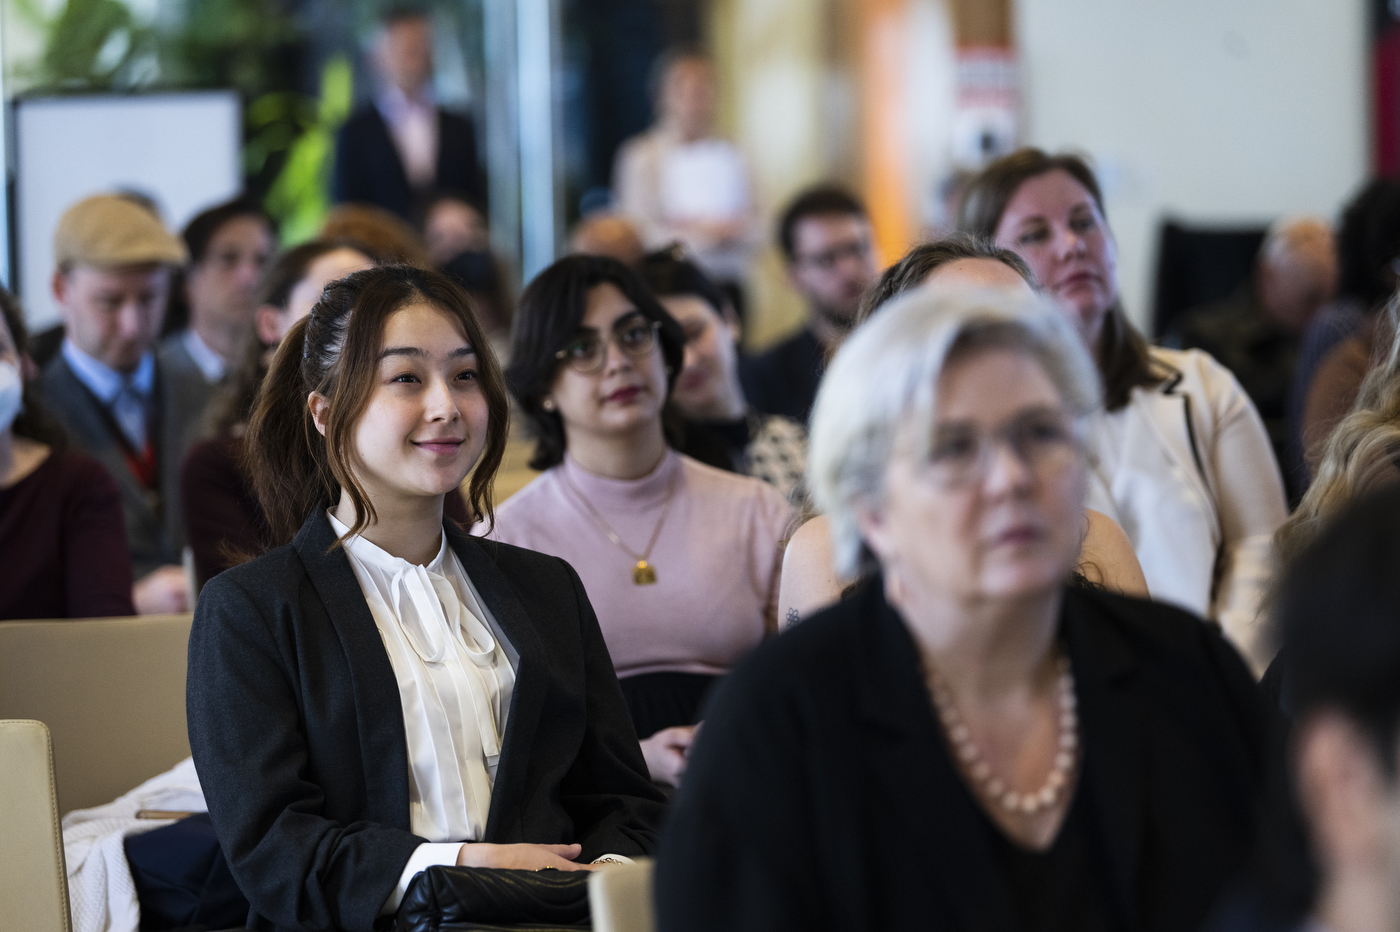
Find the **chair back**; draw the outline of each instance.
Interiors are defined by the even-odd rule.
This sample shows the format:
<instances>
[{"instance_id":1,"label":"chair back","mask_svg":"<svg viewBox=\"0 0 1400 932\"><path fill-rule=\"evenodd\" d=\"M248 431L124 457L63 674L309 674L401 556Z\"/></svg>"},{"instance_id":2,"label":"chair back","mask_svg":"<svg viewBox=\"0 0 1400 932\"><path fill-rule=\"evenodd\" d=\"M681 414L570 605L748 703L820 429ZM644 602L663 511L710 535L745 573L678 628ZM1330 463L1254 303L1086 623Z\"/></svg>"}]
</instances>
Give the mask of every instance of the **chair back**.
<instances>
[{"instance_id":1,"label":"chair back","mask_svg":"<svg viewBox=\"0 0 1400 932\"><path fill-rule=\"evenodd\" d=\"M53 759L49 731L41 721L0 720L0 823L0 924L0 932L70 932L67 881L57 804Z\"/></svg>"},{"instance_id":2,"label":"chair back","mask_svg":"<svg viewBox=\"0 0 1400 932\"><path fill-rule=\"evenodd\" d=\"M638 859L632 863L605 867L591 873L589 879L589 898L593 932L654 932L656 925L652 886L654 861L647 859Z\"/></svg>"},{"instance_id":3,"label":"chair back","mask_svg":"<svg viewBox=\"0 0 1400 932\"><path fill-rule=\"evenodd\" d=\"M0 622L0 719L32 719L46 723L52 738L60 813L106 804L190 755L184 705L187 647L192 615L180 615Z\"/></svg>"}]
</instances>

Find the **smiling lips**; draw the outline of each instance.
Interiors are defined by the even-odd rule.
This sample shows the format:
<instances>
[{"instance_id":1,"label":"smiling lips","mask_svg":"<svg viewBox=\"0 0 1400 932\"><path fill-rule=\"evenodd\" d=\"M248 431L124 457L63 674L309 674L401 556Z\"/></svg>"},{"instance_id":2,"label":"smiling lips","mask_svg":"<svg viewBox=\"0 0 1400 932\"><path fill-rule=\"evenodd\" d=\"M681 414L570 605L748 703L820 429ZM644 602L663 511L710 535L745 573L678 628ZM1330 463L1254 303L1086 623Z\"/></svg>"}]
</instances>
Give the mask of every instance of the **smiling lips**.
<instances>
[{"instance_id":1,"label":"smiling lips","mask_svg":"<svg viewBox=\"0 0 1400 932\"><path fill-rule=\"evenodd\" d=\"M438 455L455 455L460 449L464 441L463 439L445 438L436 438L422 441L414 441L415 446Z\"/></svg>"}]
</instances>

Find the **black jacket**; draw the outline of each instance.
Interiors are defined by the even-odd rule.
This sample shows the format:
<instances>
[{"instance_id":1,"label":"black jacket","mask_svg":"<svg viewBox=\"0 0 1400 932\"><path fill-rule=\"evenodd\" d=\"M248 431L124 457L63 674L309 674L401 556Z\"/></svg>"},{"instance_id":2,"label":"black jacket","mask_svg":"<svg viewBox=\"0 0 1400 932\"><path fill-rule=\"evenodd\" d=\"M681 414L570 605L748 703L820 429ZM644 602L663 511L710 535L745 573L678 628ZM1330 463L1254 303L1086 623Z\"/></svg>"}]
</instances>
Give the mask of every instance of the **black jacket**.
<instances>
[{"instance_id":1,"label":"black jacket","mask_svg":"<svg viewBox=\"0 0 1400 932\"><path fill-rule=\"evenodd\" d=\"M787 417L805 425L808 421L825 368L826 354L819 340L809 327L759 355L743 357L740 361L740 378L745 397L751 407L760 413Z\"/></svg>"},{"instance_id":2,"label":"black jacket","mask_svg":"<svg viewBox=\"0 0 1400 932\"><path fill-rule=\"evenodd\" d=\"M657 903L663 930L1015 930L1018 926L1005 881L996 864L989 824L952 765L922 677L916 644L876 583L760 647L730 673L713 701L668 821L657 863ZM1110 915L1117 929L1186 932L1198 927L1218 892L1246 858L1254 833L1266 754L1267 711L1243 662L1214 629L1173 607L1075 589L1066 593L1060 628L1074 669L1084 753L1078 792L1085 794Z\"/></svg>"},{"instance_id":3,"label":"black jacket","mask_svg":"<svg viewBox=\"0 0 1400 932\"><path fill-rule=\"evenodd\" d=\"M411 189L407 174L384 119L373 103L364 106L351 115L339 132L333 181L333 194L336 202L353 202L377 205L412 222L417 192ZM479 167L474 128L470 121L460 116L438 109L438 150L433 187L443 191L466 195L483 204L485 200L485 188Z\"/></svg>"},{"instance_id":4,"label":"black jacket","mask_svg":"<svg viewBox=\"0 0 1400 932\"><path fill-rule=\"evenodd\" d=\"M329 549L336 538L323 511L316 511L290 544L213 578L201 594L190 638L187 703L191 747L212 819L233 874L252 906L249 928L369 930L421 838L410 833L408 758L399 693L388 656L345 552ZM483 842L581 843L583 862L607 853L638 855L651 851L662 799L651 783L594 613L574 570L558 558L468 536L448 522L449 542L520 659Z\"/></svg>"}]
</instances>

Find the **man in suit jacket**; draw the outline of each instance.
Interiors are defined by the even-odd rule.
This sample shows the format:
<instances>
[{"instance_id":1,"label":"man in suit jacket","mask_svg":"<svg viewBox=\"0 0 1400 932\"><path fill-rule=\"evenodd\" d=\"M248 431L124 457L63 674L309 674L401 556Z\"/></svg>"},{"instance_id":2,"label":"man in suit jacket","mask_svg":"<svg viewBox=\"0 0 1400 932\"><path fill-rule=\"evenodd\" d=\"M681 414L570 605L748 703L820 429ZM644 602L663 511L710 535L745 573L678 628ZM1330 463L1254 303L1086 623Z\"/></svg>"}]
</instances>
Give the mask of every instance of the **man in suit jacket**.
<instances>
[{"instance_id":1,"label":"man in suit jacket","mask_svg":"<svg viewBox=\"0 0 1400 932\"><path fill-rule=\"evenodd\" d=\"M138 613L188 611L187 584L180 565L183 542L177 496L180 463L202 412L204 392L190 381L200 376L168 365L154 347L173 268L185 262L186 249L147 208L121 195L98 195L76 203L59 219L53 251L57 265L51 284L66 330L61 350L43 370L44 399L83 450L104 464L120 489L133 564L134 600Z\"/></svg>"},{"instance_id":2,"label":"man in suit jacket","mask_svg":"<svg viewBox=\"0 0 1400 932\"><path fill-rule=\"evenodd\" d=\"M372 61L383 85L374 102L363 106L351 116L339 133L333 188L335 201L374 204L412 221L415 208L430 190L450 191L481 203L485 191L478 167L475 135L471 121L436 108L432 96L431 21L421 12L399 9L388 12L381 22L381 30Z\"/></svg>"}]
</instances>

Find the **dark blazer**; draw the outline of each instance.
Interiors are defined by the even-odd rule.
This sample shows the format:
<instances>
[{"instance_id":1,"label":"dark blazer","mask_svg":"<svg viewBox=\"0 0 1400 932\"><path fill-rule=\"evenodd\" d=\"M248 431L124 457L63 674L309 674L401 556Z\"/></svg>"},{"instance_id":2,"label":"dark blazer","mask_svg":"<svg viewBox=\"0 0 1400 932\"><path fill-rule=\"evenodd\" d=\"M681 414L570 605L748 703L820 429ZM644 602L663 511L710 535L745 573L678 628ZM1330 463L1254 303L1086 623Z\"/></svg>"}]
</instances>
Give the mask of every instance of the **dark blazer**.
<instances>
[{"instance_id":1,"label":"dark blazer","mask_svg":"<svg viewBox=\"0 0 1400 932\"><path fill-rule=\"evenodd\" d=\"M364 203L379 206L411 221L415 205L415 194L389 130L377 107L372 103L363 106L350 117L339 132L332 188L334 201ZM466 118L438 109L438 150L434 187L440 190L461 193L483 201L485 192L479 167L473 124Z\"/></svg>"},{"instance_id":2,"label":"dark blazer","mask_svg":"<svg viewBox=\"0 0 1400 932\"><path fill-rule=\"evenodd\" d=\"M233 874L251 904L250 929L370 930L421 837L411 834L406 738L396 678L357 579L323 512L315 512L292 543L213 578L201 594L190 637L187 706L191 747L213 822ZM561 559L468 536L447 522L450 543L520 660L483 842L581 843L583 862L607 853L639 856L652 850L663 798L652 785L597 622L577 574Z\"/></svg>"},{"instance_id":3,"label":"dark blazer","mask_svg":"<svg viewBox=\"0 0 1400 932\"><path fill-rule=\"evenodd\" d=\"M885 602L880 581L763 645L731 672L713 700L668 820L657 863L657 900L661 930L1016 930L1018 923L992 847L991 826L953 766L924 683L916 645L900 617ZM1073 589L1065 597L1060 628L1074 671L1084 753L1077 793L1087 794L1090 825L1116 929L1183 932L1197 927L1220 889L1245 859L1255 831L1255 809L1263 779L1267 711L1242 660L1211 626L1169 606Z\"/></svg>"},{"instance_id":4,"label":"dark blazer","mask_svg":"<svg viewBox=\"0 0 1400 932\"><path fill-rule=\"evenodd\" d=\"M198 429L208 397L207 385L196 368L191 372L171 364L164 348L156 354L155 401L157 430L152 438L158 470L158 488L154 495L144 489L128 466L120 444L101 405L74 374L61 353L51 359L42 376L43 399L80 448L101 463L116 483L121 497L134 578L139 579L163 564L180 564L184 537L179 488L181 462Z\"/></svg>"},{"instance_id":5,"label":"dark blazer","mask_svg":"<svg viewBox=\"0 0 1400 932\"><path fill-rule=\"evenodd\" d=\"M808 420L825 367L825 352L819 340L809 327L794 336L774 346L762 354L743 358L740 362L740 377L746 400L754 410L760 413L787 417L805 425Z\"/></svg>"}]
</instances>

